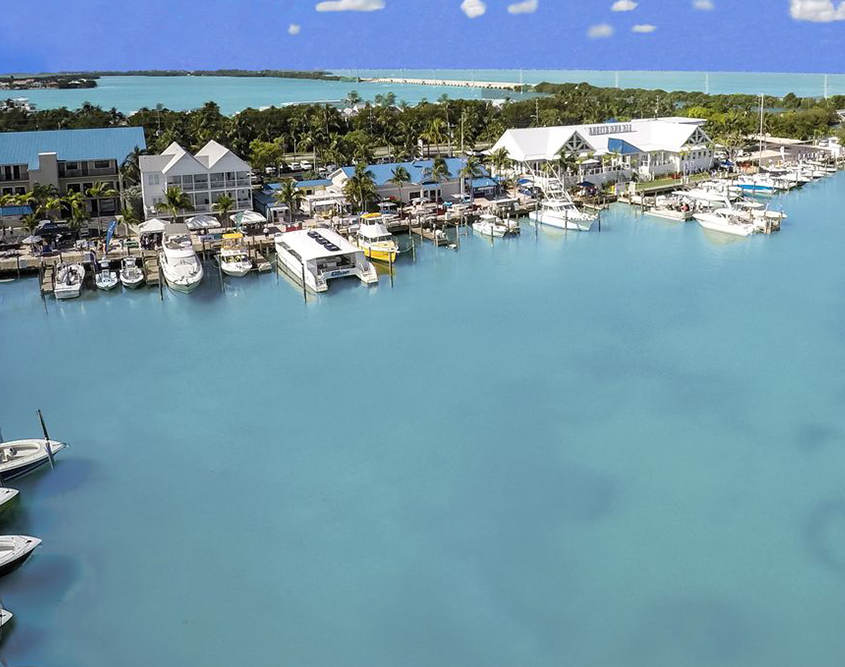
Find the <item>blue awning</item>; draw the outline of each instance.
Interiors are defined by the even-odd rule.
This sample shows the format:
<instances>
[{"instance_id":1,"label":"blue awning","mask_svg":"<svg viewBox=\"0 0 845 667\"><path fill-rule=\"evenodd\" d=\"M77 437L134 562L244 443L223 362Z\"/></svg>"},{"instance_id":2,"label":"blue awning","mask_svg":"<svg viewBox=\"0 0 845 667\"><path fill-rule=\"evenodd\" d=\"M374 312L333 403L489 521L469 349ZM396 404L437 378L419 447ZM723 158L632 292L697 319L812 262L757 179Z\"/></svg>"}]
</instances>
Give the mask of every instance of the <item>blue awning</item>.
<instances>
[{"instance_id":1,"label":"blue awning","mask_svg":"<svg viewBox=\"0 0 845 667\"><path fill-rule=\"evenodd\" d=\"M496 179L488 177L480 177L472 180L471 184L474 189L493 188L498 187L498 182Z\"/></svg>"},{"instance_id":2,"label":"blue awning","mask_svg":"<svg viewBox=\"0 0 845 667\"><path fill-rule=\"evenodd\" d=\"M9 206L5 207L0 207L0 215L5 216L19 216L28 215L32 213L32 209L28 206Z\"/></svg>"}]
</instances>

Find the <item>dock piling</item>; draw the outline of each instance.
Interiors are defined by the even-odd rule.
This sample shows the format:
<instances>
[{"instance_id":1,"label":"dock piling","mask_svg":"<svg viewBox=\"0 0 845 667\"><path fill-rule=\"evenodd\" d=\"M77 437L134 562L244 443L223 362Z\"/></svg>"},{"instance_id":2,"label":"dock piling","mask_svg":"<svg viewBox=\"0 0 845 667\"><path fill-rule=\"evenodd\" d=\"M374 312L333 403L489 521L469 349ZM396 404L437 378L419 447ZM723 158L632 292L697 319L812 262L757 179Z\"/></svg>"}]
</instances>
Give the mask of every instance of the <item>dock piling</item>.
<instances>
[{"instance_id":1,"label":"dock piling","mask_svg":"<svg viewBox=\"0 0 845 667\"><path fill-rule=\"evenodd\" d=\"M307 291L305 279L305 270L304 263L302 263L301 268L301 280L304 300L307 304Z\"/></svg>"},{"instance_id":2,"label":"dock piling","mask_svg":"<svg viewBox=\"0 0 845 667\"><path fill-rule=\"evenodd\" d=\"M54 467L54 459L51 445L49 436L42 413L42 412L39 408L37 412L40 422L46 443L46 447L49 460L51 467Z\"/></svg>"}]
</instances>

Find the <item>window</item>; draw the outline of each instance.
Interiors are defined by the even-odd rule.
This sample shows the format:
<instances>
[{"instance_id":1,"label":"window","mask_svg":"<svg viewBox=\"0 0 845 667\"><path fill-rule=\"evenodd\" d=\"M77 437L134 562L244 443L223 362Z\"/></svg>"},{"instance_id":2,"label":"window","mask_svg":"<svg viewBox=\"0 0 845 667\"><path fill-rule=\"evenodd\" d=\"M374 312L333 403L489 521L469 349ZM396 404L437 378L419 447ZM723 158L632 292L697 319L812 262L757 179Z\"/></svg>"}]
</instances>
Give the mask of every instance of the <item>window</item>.
<instances>
[{"instance_id":1,"label":"window","mask_svg":"<svg viewBox=\"0 0 845 667\"><path fill-rule=\"evenodd\" d=\"M111 165L109 160L94 160L94 169L108 169Z\"/></svg>"},{"instance_id":2,"label":"window","mask_svg":"<svg viewBox=\"0 0 845 667\"><path fill-rule=\"evenodd\" d=\"M69 171L74 171L79 169L79 164L76 162L66 162L65 165L65 169Z\"/></svg>"},{"instance_id":3,"label":"window","mask_svg":"<svg viewBox=\"0 0 845 667\"><path fill-rule=\"evenodd\" d=\"M11 188L3 188L2 190L2 194L5 195L12 195L13 193L13 189Z\"/></svg>"},{"instance_id":4,"label":"window","mask_svg":"<svg viewBox=\"0 0 845 667\"><path fill-rule=\"evenodd\" d=\"M70 193L80 193L81 191L81 185L77 183L67 184L67 192Z\"/></svg>"},{"instance_id":5,"label":"window","mask_svg":"<svg viewBox=\"0 0 845 667\"><path fill-rule=\"evenodd\" d=\"M208 174L195 174L194 177L194 183L195 189L208 189Z\"/></svg>"},{"instance_id":6,"label":"window","mask_svg":"<svg viewBox=\"0 0 845 667\"><path fill-rule=\"evenodd\" d=\"M160 185L160 173L149 173L148 176L148 185L152 186L156 186Z\"/></svg>"}]
</instances>

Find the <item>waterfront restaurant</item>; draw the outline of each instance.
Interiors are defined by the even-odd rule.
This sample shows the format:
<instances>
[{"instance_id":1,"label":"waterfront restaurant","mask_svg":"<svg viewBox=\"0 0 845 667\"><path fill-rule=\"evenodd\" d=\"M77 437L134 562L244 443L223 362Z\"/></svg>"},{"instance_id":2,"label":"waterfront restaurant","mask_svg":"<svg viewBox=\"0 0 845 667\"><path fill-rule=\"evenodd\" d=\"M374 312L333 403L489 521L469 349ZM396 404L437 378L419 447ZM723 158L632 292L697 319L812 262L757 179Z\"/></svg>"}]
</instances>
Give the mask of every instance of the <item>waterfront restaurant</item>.
<instances>
[{"instance_id":1,"label":"waterfront restaurant","mask_svg":"<svg viewBox=\"0 0 845 667\"><path fill-rule=\"evenodd\" d=\"M250 210L252 203L252 190L250 178L250 166L230 150L215 141L210 141L193 156L174 141L161 155L141 156L139 161L141 176L143 207L147 218L162 214L157 208L164 200L166 188L174 186L180 188L190 199L193 210L185 212L178 217L189 217L199 213L212 213L214 205L222 195L227 194L235 203L230 213Z\"/></svg>"},{"instance_id":2,"label":"waterfront restaurant","mask_svg":"<svg viewBox=\"0 0 845 667\"><path fill-rule=\"evenodd\" d=\"M556 163L562 155L570 155L578 160L577 172L572 182L566 185L587 181L599 186L609 182L636 180L647 181L675 174L686 175L710 170L714 163L711 140L703 128L705 120L682 117L666 117L589 125L543 127L507 130L491 149L491 153L504 148L515 165L517 173L530 175L540 182L550 176L560 179L561 173Z\"/></svg>"},{"instance_id":3,"label":"waterfront restaurant","mask_svg":"<svg viewBox=\"0 0 845 667\"><path fill-rule=\"evenodd\" d=\"M108 128L15 132L0 132L0 195L20 195L32 190L35 185L54 186L61 197L76 192L85 196L88 212L92 217L111 216L119 212L119 203L123 190L120 167L136 149L144 150L146 146L143 128L135 127ZM117 191L118 198L91 198L86 193L98 183L104 183L108 189Z\"/></svg>"}]
</instances>

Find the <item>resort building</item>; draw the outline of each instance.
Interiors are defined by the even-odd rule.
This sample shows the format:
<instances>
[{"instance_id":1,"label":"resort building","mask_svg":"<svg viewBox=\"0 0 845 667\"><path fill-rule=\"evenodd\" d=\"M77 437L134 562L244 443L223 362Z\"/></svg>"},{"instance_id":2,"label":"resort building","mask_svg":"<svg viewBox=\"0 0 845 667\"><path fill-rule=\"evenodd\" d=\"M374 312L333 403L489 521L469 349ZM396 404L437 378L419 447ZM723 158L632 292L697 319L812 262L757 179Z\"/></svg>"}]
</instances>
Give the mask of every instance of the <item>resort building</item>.
<instances>
[{"instance_id":1,"label":"resort building","mask_svg":"<svg viewBox=\"0 0 845 667\"><path fill-rule=\"evenodd\" d=\"M505 132L491 149L491 153L503 148L514 163L517 172L541 179L552 177L558 179L562 176L558 161L563 156L572 156L577 162L575 179L599 185L612 181L651 180L673 174L685 175L710 170L714 162L711 140L703 129L704 120L684 117L667 117L602 124L512 129Z\"/></svg>"},{"instance_id":2,"label":"resort building","mask_svg":"<svg viewBox=\"0 0 845 667\"><path fill-rule=\"evenodd\" d=\"M136 149L146 149L143 129L137 127L110 128L0 133L0 194L24 194L38 185L55 187L60 196L75 192L85 194L89 214L93 217L110 216L119 212L119 203L123 188L120 172L121 165ZM119 197L94 199L87 196L88 191L98 183L104 183L107 189L116 191Z\"/></svg>"},{"instance_id":3,"label":"resort building","mask_svg":"<svg viewBox=\"0 0 845 667\"><path fill-rule=\"evenodd\" d=\"M252 193L250 178L250 166L230 150L215 141L210 141L193 156L174 141L161 155L141 156L140 165L143 204L146 217L161 217L161 212L156 209L164 201L166 188L174 186L180 188L190 199L193 210L184 212L185 217L199 213L213 212L213 206L223 194L228 195L234 203L231 212L238 212L251 209Z\"/></svg>"},{"instance_id":4,"label":"resort building","mask_svg":"<svg viewBox=\"0 0 845 667\"><path fill-rule=\"evenodd\" d=\"M458 158L449 158L445 160L450 175L436 181L431 175L433 160L418 160L406 162L369 165L368 169L371 173L379 195L383 199L389 199L410 203L416 200L433 202L440 201L453 201L463 194L469 197L471 185L459 175L466 165L466 160ZM349 166L338 169L329 176L332 186L326 192L341 192L348 179L355 173L355 167ZM410 174L410 181L400 186L390 181L398 167L402 167ZM486 170L482 168L482 177L477 184L488 192L495 189L495 185Z\"/></svg>"}]
</instances>

